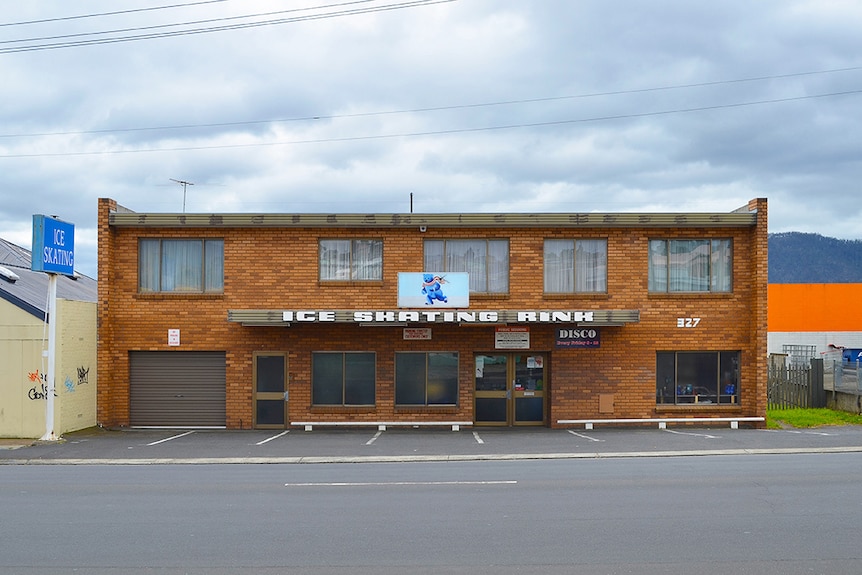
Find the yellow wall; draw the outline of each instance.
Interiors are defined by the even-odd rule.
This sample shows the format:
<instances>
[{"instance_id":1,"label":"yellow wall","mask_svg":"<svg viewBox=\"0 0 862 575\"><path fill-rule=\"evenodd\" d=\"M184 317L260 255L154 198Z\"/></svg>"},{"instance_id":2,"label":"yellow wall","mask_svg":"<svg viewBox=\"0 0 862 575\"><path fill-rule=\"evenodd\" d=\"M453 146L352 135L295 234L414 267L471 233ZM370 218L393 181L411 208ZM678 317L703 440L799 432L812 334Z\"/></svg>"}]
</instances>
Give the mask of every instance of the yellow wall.
<instances>
[{"instance_id":1,"label":"yellow wall","mask_svg":"<svg viewBox=\"0 0 862 575\"><path fill-rule=\"evenodd\" d=\"M783 332L862 332L862 283L845 283L843 284L768 284L768 327L770 333Z\"/></svg>"},{"instance_id":2,"label":"yellow wall","mask_svg":"<svg viewBox=\"0 0 862 575\"><path fill-rule=\"evenodd\" d=\"M47 332L43 322L8 302L0 299L0 437L40 438L46 431L45 420L46 406L43 384L46 388L47 359L42 357L42 350L47 348ZM96 303L62 300L58 301L58 322L55 388L55 435L95 425L96 393ZM85 382L80 382L78 372L79 367L90 369Z\"/></svg>"},{"instance_id":3,"label":"yellow wall","mask_svg":"<svg viewBox=\"0 0 862 575\"><path fill-rule=\"evenodd\" d=\"M59 330L57 336L59 341L56 363L57 376L56 383L58 402L55 408L55 432L59 434L96 425L96 303L65 300L58 300L58 313L60 317Z\"/></svg>"},{"instance_id":4,"label":"yellow wall","mask_svg":"<svg viewBox=\"0 0 862 575\"><path fill-rule=\"evenodd\" d=\"M31 390L41 393L43 381L38 379L44 372L41 355L44 323L8 302L0 300L0 372L0 437L39 437L45 432L45 401L31 400L28 395Z\"/></svg>"}]
</instances>

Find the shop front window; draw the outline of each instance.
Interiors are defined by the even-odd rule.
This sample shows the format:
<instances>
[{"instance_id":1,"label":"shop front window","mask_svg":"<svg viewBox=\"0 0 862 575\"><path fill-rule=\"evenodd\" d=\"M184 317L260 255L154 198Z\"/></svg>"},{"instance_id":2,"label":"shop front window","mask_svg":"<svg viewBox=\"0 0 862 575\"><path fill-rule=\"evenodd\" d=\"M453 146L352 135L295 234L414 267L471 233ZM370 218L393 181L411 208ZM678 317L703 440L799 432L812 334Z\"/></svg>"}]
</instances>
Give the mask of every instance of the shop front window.
<instances>
[{"instance_id":1,"label":"shop front window","mask_svg":"<svg viewBox=\"0 0 862 575\"><path fill-rule=\"evenodd\" d=\"M395 405L411 406L456 405L458 401L458 353L423 352L402 352L395 355Z\"/></svg>"},{"instance_id":2,"label":"shop front window","mask_svg":"<svg viewBox=\"0 0 862 575\"><path fill-rule=\"evenodd\" d=\"M312 354L312 404L317 405L375 405L375 354L368 352L317 352Z\"/></svg>"},{"instance_id":3,"label":"shop front window","mask_svg":"<svg viewBox=\"0 0 862 575\"><path fill-rule=\"evenodd\" d=\"M687 351L683 352L656 352L656 395L658 404L738 404L739 392L739 363L740 351L705 352Z\"/></svg>"}]
</instances>

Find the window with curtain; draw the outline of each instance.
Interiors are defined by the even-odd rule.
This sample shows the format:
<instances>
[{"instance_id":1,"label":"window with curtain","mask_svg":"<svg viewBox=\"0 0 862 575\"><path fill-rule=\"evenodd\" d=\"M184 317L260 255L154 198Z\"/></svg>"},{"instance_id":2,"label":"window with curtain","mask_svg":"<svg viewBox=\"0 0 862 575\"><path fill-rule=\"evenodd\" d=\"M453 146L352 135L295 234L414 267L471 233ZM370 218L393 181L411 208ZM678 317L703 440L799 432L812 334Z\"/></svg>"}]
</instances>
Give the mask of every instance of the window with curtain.
<instances>
[{"instance_id":1,"label":"window with curtain","mask_svg":"<svg viewBox=\"0 0 862 575\"><path fill-rule=\"evenodd\" d=\"M546 239L544 243L544 293L603 293L607 291L607 239Z\"/></svg>"},{"instance_id":2,"label":"window with curtain","mask_svg":"<svg viewBox=\"0 0 862 575\"><path fill-rule=\"evenodd\" d=\"M376 363L375 354L371 352L317 352L312 354L312 404L317 405L375 405L375 383Z\"/></svg>"},{"instance_id":3,"label":"window with curtain","mask_svg":"<svg viewBox=\"0 0 862 575\"><path fill-rule=\"evenodd\" d=\"M458 354L445 352L400 352L395 354L395 405L415 406L454 405L458 404Z\"/></svg>"},{"instance_id":4,"label":"window with curtain","mask_svg":"<svg viewBox=\"0 0 862 575\"><path fill-rule=\"evenodd\" d=\"M319 241L319 276L321 280L334 281L365 281L382 280L383 241L376 239L328 239Z\"/></svg>"},{"instance_id":5,"label":"window with curtain","mask_svg":"<svg viewBox=\"0 0 862 575\"><path fill-rule=\"evenodd\" d=\"M222 239L154 239L139 239L138 264L138 275L139 289L140 293L163 292L196 293L222 293L224 289L224 243Z\"/></svg>"},{"instance_id":6,"label":"window with curtain","mask_svg":"<svg viewBox=\"0 0 862 575\"><path fill-rule=\"evenodd\" d=\"M426 240L424 244L424 255L423 270L447 272L468 272L470 293L509 293L509 240Z\"/></svg>"},{"instance_id":7,"label":"window with curtain","mask_svg":"<svg viewBox=\"0 0 862 575\"><path fill-rule=\"evenodd\" d=\"M732 292L732 243L730 239L694 239L676 240L654 239L649 241L649 292Z\"/></svg>"}]
</instances>

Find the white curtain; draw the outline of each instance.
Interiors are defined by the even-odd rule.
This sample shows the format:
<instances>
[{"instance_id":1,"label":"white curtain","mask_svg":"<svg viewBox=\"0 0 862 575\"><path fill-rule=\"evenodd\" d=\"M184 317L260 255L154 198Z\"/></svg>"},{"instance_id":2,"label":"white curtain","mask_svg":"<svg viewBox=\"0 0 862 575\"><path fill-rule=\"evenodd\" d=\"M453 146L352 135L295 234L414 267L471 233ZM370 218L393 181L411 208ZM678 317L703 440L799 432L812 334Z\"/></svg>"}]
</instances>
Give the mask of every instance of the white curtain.
<instances>
[{"instance_id":1,"label":"white curtain","mask_svg":"<svg viewBox=\"0 0 862 575\"><path fill-rule=\"evenodd\" d=\"M161 290L182 292L195 291L201 291L203 285L202 278L202 249L203 245L200 240L162 240Z\"/></svg>"}]
</instances>

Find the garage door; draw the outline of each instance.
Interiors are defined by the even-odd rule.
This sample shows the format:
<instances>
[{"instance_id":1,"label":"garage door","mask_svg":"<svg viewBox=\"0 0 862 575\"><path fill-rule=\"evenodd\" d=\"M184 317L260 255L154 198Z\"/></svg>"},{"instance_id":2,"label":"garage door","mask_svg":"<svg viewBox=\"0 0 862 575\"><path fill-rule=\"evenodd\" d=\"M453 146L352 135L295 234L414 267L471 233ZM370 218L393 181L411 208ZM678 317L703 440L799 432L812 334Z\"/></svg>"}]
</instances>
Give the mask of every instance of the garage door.
<instances>
[{"instance_id":1,"label":"garage door","mask_svg":"<svg viewBox=\"0 0 862 575\"><path fill-rule=\"evenodd\" d=\"M226 419L225 412L225 397L226 381L224 352L130 352L130 425L135 426L195 427L224 427Z\"/></svg>"}]
</instances>

